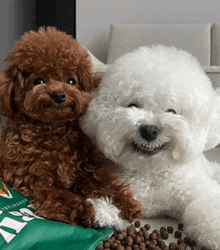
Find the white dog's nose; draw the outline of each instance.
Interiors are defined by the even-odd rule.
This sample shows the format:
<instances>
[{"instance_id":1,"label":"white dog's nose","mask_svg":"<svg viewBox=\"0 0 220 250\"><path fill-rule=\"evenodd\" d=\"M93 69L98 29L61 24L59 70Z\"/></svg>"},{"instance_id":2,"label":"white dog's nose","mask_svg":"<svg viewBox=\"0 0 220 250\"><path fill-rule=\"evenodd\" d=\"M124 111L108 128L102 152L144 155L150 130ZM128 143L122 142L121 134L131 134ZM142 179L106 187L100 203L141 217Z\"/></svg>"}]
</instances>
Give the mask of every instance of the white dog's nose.
<instances>
[{"instance_id":1,"label":"white dog's nose","mask_svg":"<svg viewBox=\"0 0 220 250\"><path fill-rule=\"evenodd\" d=\"M148 141L148 142L152 141L156 139L158 134L160 131L156 126L146 125L141 125L139 128L139 132L142 138Z\"/></svg>"}]
</instances>

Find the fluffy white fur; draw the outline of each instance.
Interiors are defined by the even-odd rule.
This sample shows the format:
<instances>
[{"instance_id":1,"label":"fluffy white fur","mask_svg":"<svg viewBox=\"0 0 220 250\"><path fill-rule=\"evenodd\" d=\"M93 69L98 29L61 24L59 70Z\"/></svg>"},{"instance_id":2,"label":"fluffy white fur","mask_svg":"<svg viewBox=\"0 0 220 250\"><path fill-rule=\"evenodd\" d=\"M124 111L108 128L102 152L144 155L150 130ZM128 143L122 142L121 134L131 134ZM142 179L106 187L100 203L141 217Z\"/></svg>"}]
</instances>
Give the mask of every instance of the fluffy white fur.
<instances>
[{"instance_id":1,"label":"fluffy white fur","mask_svg":"<svg viewBox=\"0 0 220 250\"><path fill-rule=\"evenodd\" d=\"M157 46L152 48L142 47L119 58L114 64L109 66L105 74L98 90L93 93L94 97L82 122L82 128L98 145L102 152L109 158L118 165L118 170L124 180L131 184L131 189L135 194L135 198L143 204L145 217L171 216L183 222L187 232L202 244L214 249L220 249L220 166L207 160L203 154L204 151L214 147L220 142L220 99L217 93L212 87L210 80L205 74L196 59L186 52L172 47ZM146 137L141 136L140 129L143 125L154 126L158 129L157 136L149 141Z\"/></svg>"}]
</instances>

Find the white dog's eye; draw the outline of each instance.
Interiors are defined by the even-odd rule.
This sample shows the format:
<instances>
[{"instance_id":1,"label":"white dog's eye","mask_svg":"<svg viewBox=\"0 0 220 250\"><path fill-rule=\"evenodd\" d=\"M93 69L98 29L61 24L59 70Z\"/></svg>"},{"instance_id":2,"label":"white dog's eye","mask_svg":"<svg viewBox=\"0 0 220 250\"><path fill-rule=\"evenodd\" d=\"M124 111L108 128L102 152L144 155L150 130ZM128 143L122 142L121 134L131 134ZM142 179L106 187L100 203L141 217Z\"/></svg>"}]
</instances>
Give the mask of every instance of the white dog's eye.
<instances>
[{"instance_id":1,"label":"white dog's eye","mask_svg":"<svg viewBox=\"0 0 220 250\"><path fill-rule=\"evenodd\" d=\"M35 78L34 83L36 85L43 84L44 83L44 79L40 77L36 79Z\"/></svg>"},{"instance_id":2,"label":"white dog's eye","mask_svg":"<svg viewBox=\"0 0 220 250\"><path fill-rule=\"evenodd\" d=\"M169 109L165 112L171 112L169 113L177 114L175 110L173 109Z\"/></svg>"},{"instance_id":3,"label":"white dog's eye","mask_svg":"<svg viewBox=\"0 0 220 250\"><path fill-rule=\"evenodd\" d=\"M134 107L139 108L139 105L135 103L132 103L127 106L128 107Z\"/></svg>"}]
</instances>

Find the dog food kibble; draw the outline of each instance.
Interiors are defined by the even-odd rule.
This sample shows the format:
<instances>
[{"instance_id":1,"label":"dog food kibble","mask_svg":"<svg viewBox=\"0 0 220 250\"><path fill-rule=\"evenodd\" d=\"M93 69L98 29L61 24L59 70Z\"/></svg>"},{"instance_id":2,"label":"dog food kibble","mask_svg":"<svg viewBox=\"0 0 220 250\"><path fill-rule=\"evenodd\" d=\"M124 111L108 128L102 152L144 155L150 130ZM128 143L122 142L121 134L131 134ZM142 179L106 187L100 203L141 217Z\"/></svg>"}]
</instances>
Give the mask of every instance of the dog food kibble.
<instances>
[{"instance_id":1,"label":"dog food kibble","mask_svg":"<svg viewBox=\"0 0 220 250\"><path fill-rule=\"evenodd\" d=\"M95 250L161 250L159 249L166 250L186 250L188 245L192 250L211 250L204 247L200 248L197 245L196 241L192 240L189 236L182 239L182 234L181 230L183 229L183 224L179 223L178 226L178 230L174 231L174 228L171 226L166 227L161 227L160 230L155 229L150 232L147 231L151 228L149 224L147 224L142 227L140 221L136 221L133 225L129 226L126 230L115 232L111 237L106 239L102 242L100 244ZM173 233L174 232L174 236L174 237L178 239L176 243L172 242L167 246L164 240L169 239L169 234Z\"/></svg>"},{"instance_id":2,"label":"dog food kibble","mask_svg":"<svg viewBox=\"0 0 220 250\"><path fill-rule=\"evenodd\" d=\"M146 249L144 245L144 248L142 245L141 247L140 245L139 250L145 250Z\"/></svg>"},{"instance_id":3,"label":"dog food kibble","mask_svg":"<svg viewBox=\"0 0 220 250\"><path fill-rule=\"evenodd\" d=\"M149 228L150 230L150 225L149 224L145 224L144 226L148 232Z\"/></svg>"},{"instance_id":4,"label":"dog food kibble","mask_svg":"<svg viewBox=\"0 0 220 250\"><path fill-rule=\"evenodd\" d=\"M178 225L178 229L182 231L183 229L183 223L179 223Z\"/></svg>"},{"instance_id":5,"label":"dog food kibble","mask_svg":"<svg viewBox=\"0 0 220 250\"><path fill-rule=\"evenodd\" d=\"M123 240L124 237L123 237L122 233L120 233L116 235L115 238L116 239L120 241Z\"/></svg>"},{"instance_id":6,"label":"dog food kibble","mask_svg":"<svg viewBox=\"0 0 220 250\"><path fill-rule=\"evenodd\" d=\"M150 242L147 246L147 248L152 249L156 248L155 247L155 244L151 242L151 244Z\"/></svg>"},{"instance_id":7,"label":"dog food kibble","mask_svg":"<svg viewBox=\"0 0 220 250\"><path fill-rule=\"evenodd\" d=\"M135 236L133 239L133 242L137 244L139 244L141 242L141 238L139 236Z\"/></svg>"},{"instance_id":8,"label":"dog food kibble","mask_svg":"<svg viewBox=\"0 0 220 250\"><path fill-rule=\"evenodd\" d=\"M150 240L154 240L158 238L157 237L156 232L155 234L154 232L149 235Z\"/></svg>"},{"instance_id":9,"label":"dog food kibble","mask_svg":"<svg viewBox=\"0 0 220 250\"><path fill-rule=\"evenodd\" d=\"M180 231L175 231L174 236L176 238L181 238L182 234L182 232Z\"/></svg>"},{"instance_id":10,"label":"dog food kibble","mask_svg":"<svg viewBox=\"0 0 220 250\"><path fill-rule=\"evenodd\" d=\"M162 235L162 239L166 239L165 240L169 238L169 234L165 232L162 232L161 237Z\"/></svg>"},{"instance_id":11,"label":"dog food kibble","mask_svg":"<svg viewBox=\"0 0 220 250\"><path fill-rule=\"evenodd\" d=\"M128 236L125 241L127 245L131 246L133 244L133 240L132 236Z\"/></svg>"},{"instance_id":12,"label":"dog food kibble","mask_svg":"<svg viewBox=\"0 0 220 250\"><path fill-rule=\"evenodd\" d=\"M134 225L130 226L129 226L127 230L127 234L130 235L134 235L136 229Z\"/></svg>"},{"instance_id":13,"label":"dog food kibble","mask_svg":"<svg viewBox=\"0 0 220 250\"><path fill-rule=\"evenodd\" d=\"M125 247L121 245L120 246L116 246L115 249L116 250L125 250Z\"/></svg>"},{"instance_id":14,"label":"dog food kibble","mask_svg":"<svg viewBox=\"0 0 220 250\"><path fill-rule=\"evenodd\" d=\"M162 239L163 238L159 236L156 240L157 241L157 245L161 245Z\"/></svg>"},{"instance_id":15,"label":"dog food kibble","mask_svg":"<svg viewBox=\"0 0 220 250\"><path fill-rule=\"evenodd\" d=\"M107 242L104 243L104 247L107 248L109 248L111 243L107 241Z\"/></svg>"},{"instance_id":16,"label":"dog food kibble","mask_svg":"<svg viewBox=\"0 0 220 250\"><path fill-rule=\"evenodd\" d=\"M134 224L135 227L138 228L139 228L141 224L140 221L136 221Z\"/></svg>"},{"instance_id":17,"label":"dog food kibble","mask_svg":"<svg viewBox=\"0 0 220 250\"><path fill-rule=\"evenodd\" d=\"M179 245L182 243L184 243L184 240L182 239L178 239L177 242L178 246Z\"/></svg>"},{"instance_id":18,"label":"dog food kibble","mask_svg":"<svg viewBox=\"0 0 220 250\"><path fill-rule=\"evenodd\" d=\"M149 239L149 233L147 232L145 232L143 236L145 241L148 241Z\"/></svg>"},{"instance_id":19,"label":"dog food kibble","mask_svg":"<svg viewBox=\"0 0 220 250\"><path fill-rule=\"evenodd\" d=\"M186 237L185 236L184 241L187 245L190 241L192 239L189 237Z\"/></svg>"},{"instance_id":20,"label":"dog food kibble","mask_svg":"<svg viewBox=\"0 0 220 250\"><path fill-rule=\"evenodd\" d=\"M149 242L151 242L156 246L157 245L157 241L156 240L152 240Z\"/></svg>"},{"instance_id":21,"label":"dog food kibble","mask_svg":"<svg viewBox=\"0 0 220 250\"><path fill-rule=\"evenodd\" d=\"M140 231L144 233L148 231L147 230L145 227L141 227L140 230Z\"/></svg>"},{"instance_id":22,"label":"dog food kibble","mask_svg":"<svg viewBox=\"0 0 220 250\"><path fill-rule=\"evenodd\" d=\"M139 246L136 244L135 243L132 247L132 250L139 250Z\"/></svg>"},{"instance_id":23,"label":"dog food kibble","mask_svg":"<svg viewBox=\"0 0 220 250\"><path fill-rule=\"evenodd\" d=\"M165 227L161 227L160 230L160 232L166 232L166 228Z\"/></svg>"},{"instance_id":24,"label":"dog food kibble","mask_svg":"<svg viewBox=\"0 0 220 250\"><path fill-rule=\"evenodd\" d=\"M168 234L169 233L173 233L174 230L172 226L168 226L167 229Z\"/></svg>"},{"instance_id":25,"label":"dog food kibble","mask_svg":"<svg viewBox=\"0 0 220 250\"><path fill-rule=\"evenodd\" d=\"M101 244L95 249L98 250L103 250L104 249L103 244L103 242L99 243Z\"/></svg>"},{"instance_id":26,"label":"dog food kibble","mask_svg":"<svg viewBox=\"0 0 220 250\"><path fill-rule=\"evenodd\" d=\"M196 241L194 240L190 240L188 243L189 246L191 247L196 246Z\"/></svg>"},{"instance_id":27,"label":"dog food kibble","mask_svg":"<svg viewBox=\"0 0 220 250\"><path fill-rule=\"evenodd\" d=\"M121 233L123 237L123 239L127 237L127 232L126 231L122 231L122 233Z\"/></svg>"},{"instance_id":28,"label":"dog food kibble","mask_svg":"<svg viewBox=\"0 0 220 250\"><path fill-rule=\"evenodd\" d=\"M178 248L178 247L175 243L171 242L169 245L169 250L177 250Z\"/></svg>"},{"instance_id":29,"label":"dog food kibble","mask_svg":"<svg viewBox=\"0 0 220 250\"><path fill-rule=\"evenodd\" d=\"M141 238L143 236L143 232L142 231L138 231L137 233L136 231L136 235L140 236Z\"/></svg>"},{"instance_id":30,"label":"dog food kibble","mask_svg":"<svg viewBox=\"0 0 220 250\"><path fill-rule=\"evenodd\" d=\"M178 246L179 250L186 250L187 246L184 242L181 242Z\"/></svg>"}]
</instances>

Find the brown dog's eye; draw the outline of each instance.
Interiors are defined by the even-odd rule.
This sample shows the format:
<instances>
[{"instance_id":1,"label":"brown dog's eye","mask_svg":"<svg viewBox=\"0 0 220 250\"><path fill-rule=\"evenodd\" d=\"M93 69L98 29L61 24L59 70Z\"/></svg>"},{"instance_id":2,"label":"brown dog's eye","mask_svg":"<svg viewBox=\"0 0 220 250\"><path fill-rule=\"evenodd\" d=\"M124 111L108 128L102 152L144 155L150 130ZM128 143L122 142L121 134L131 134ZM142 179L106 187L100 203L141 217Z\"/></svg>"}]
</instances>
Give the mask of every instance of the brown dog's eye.
<instances>
[{"instance_id":1,"label":"brown dog's eye","mask_svg":"<svg viewBox=\"0 0 220 250\"><path fill-rule=\"evenodd\" d=\"M37 85L45 83L44 82L43 78L42 78L38 77L40 78L35 79L34 84Z\"/></svg>"},{"instance_id":2,"label":"brown dog's eye","mask_svg":"<svg viewBox=\"0 0 220 250\"><path fill-rule=\"evenodd\" d=\"M75 79L71 78L67 80L67 83L71 85L75 85L76 83Z\"/></svg>"},{"instance_id":3,"label":"brown dog's eye","mask_svg":"<svg viewBox=\"0 0 220 250\"><path fill-rule=\"evenodd\" d=\"M169 112L175 114L176 114L176 111L173 109L169 109L165 112Z\"/></svg>"}]
</instances>

